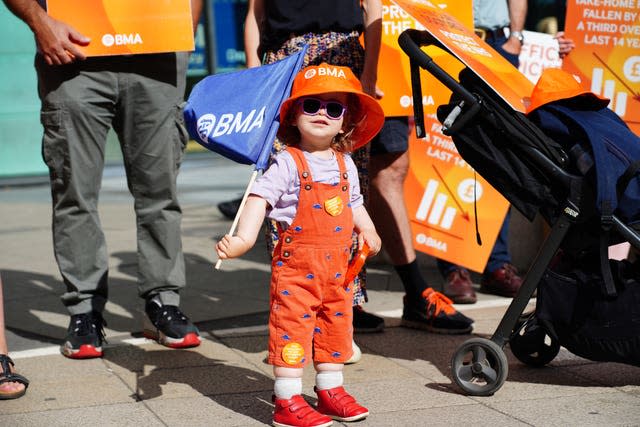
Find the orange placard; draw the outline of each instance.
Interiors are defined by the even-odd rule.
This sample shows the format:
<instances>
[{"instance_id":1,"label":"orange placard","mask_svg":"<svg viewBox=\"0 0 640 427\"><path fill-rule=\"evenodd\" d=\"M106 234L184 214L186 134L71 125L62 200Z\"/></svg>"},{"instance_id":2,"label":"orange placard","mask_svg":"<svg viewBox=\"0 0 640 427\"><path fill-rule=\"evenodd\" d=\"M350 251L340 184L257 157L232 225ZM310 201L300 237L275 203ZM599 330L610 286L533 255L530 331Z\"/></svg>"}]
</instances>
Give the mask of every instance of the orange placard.
<instances>
[{"instance_id":1,"label":"orange placard","mask_svg":"<svg viewBox=\"0 0 640 427\"><path fill-rule=\"evenodd\" d=\"M400 48L398 44L398 36L406 29L414 29L423 30L424 28L420 23L399 6L390 0L382 0L382 41L378 69L378 87L385 93L380 101L386 116L408 116L413 115L413 101L411 87L409 59ZM448 99L451 93L444 85L428 73L424 72L421 75L423 94L423 103L429 111L434 110L436 102ZM472 9L471 0L441 0L438 5L445 11L455 6L455 10L451 12L464 24L472 28ZM462 68L462 64L450 55L435 47L426 47L425 50L442 68L455 77Z\"/></svg>"},{"instance_id":2,"label":"orange placard","mask_svg":"<svg viewBox=\"0 0 640 427\"><path fill-rule=\"evenodd\" d=\"M94 56L189 51L194 50L194 36L190 0L47 0L47 11L50 16L70 24L81 33L91 39L91 43L82 49L87 56Z\"/></svg>"},{"instance_id":3,"label":"orange placard","mask_svg":"<svg viewBox=\"0 0 640 427\"><path fill-rule=\"evenodd\" d=\"M432 2L424 0L392 0L424 26L426 30L449 50L456 57L471 69L491 87L513 108L524 113L534 85L510 63L481 39L467 26Z\"/></svg>"},{"instance_id":4,"label":"orange placard","mask_svg":"<svg viewBox=\"0 0 640 427\"><path fill-rule=\"evenodd\" d=\"M459 155L452 140L441 132L441 125L433 115L425 115L426 138L417 139L414 132L410 133L409 148L411 167L404 184L405 200L411 224L415 249L478 272L483 271L505 216L509 203L467 164ZM479 246L476 240L476 230L474 208L474 199L476 205L478 228L483 244Z\"/></svg>"},{"instance_id":5,"label":"orange placard","mask_svg":"<svg viewBox=\"0 0 640 427\"><path fill-rule=\"evenodd\" d=\"M566 36L574 40L576 48L564 59L562 68L580 77L584 87L595 93L611 99L609 107L625 121L634 133L640 136L640 10L638 1L600 2L598 6L583 1L569 0L567 4L567 14L565 28Z\"/></svg>"},{"instance_id":6,"label":"orange placard","mask_svg":"<svg viewBox=\"0 0 640 427\"><path fill-rule=\"evenodd\" d=\"M441 125L434 115L437 106L448 102L451 91L423 69L421 73L426 137L418 140L412 129L409 140L410 168L404 185L405 199L411 225L414 249L479 272L483 271L508 208L508 202L467 164L459 155L451 139L441 132ZM506 97L524 111L523 98L529 96L533 87L523 75L472 32L472 1L440 1L436 6L427 1L392 0L406 12L390 6L385 10L383 1L383 48L378 77L379 85L385 93L382 102L386 115L413 115L408 58L397 45L397 35L406 28L425 29L431 33L443 31L437 39L451 50L454 55L435 47L424 47L424 51L452 77L456 78L465 64L478 73L482 69L499 88L510 85L521 88L515 92L509 87ZM474 54L467 51L475 49L497 57L497 65L485 60L482 54L477 60ZM478 246L476 239L474 200L476 204L478 227L483 244ZM394 41L389 38L387 32L393 32ZM504 75L507 81L500 80Z\"/></svg>"}]
</instances>

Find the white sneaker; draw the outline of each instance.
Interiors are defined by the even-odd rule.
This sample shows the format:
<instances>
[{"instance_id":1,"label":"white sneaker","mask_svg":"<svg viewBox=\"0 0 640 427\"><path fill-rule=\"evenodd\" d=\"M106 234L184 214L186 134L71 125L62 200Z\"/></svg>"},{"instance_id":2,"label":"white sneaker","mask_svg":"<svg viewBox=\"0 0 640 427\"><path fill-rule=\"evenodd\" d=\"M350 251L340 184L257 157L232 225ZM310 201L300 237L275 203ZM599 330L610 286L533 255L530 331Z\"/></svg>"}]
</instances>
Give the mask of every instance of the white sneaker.
<instances>
[{"instance_id":1,"label":"white sneaker","mask_svg":"<svg viewBox=\"0 0 640 427\"><path fill-rule=\"evenodd\" d=\"M361 350L354 340L352 340L352 345L353 353L350 359L345 362L345 364L354 364L360 361L362 354Z\"/></svg>"}]
</instances>

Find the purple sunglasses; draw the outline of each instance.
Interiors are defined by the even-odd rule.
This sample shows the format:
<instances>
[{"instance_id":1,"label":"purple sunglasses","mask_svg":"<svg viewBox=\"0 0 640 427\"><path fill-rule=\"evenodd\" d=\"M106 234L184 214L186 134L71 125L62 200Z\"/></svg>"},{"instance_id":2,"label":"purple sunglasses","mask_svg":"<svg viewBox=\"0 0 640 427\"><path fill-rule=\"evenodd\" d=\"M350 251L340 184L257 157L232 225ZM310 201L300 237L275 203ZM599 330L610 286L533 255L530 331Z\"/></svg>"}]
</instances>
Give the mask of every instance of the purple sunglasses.
<instances>
[{"instance_id":1,"label":"purple sunglasses","mask_svg":"<svg viewBox=\"0 0 640 427\"><path fill-rule=\"evenodd\" d=\"M339 102L334 100L326 101L317 98L309 97L302 97L299 101L303 113L307 115L317 115L321 109L324 109L328 118L335 120L340 119L344 114L347 108L346 106Z\"/></svg>"}]
</instances>

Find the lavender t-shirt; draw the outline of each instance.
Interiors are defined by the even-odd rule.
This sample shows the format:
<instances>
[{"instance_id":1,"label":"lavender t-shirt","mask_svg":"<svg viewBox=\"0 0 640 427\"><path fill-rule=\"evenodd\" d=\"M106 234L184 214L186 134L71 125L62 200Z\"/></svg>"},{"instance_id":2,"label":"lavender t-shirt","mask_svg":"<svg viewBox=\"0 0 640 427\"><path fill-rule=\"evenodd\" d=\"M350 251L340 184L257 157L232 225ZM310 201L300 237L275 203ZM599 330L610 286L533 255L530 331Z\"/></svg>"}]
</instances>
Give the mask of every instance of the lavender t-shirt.
<instances>
[{"instance_id":1,"label":"lavender t-shirt","mask_svg":"<svg viewBox=\"0 0 640 427\"><path fill-rule=\"evenodd\" d=\"M300 182L296 165L294 160L290 153L285 150L276 155L275 160L262 176L256 180L251 190L251 194L259 196L267 201L268 205L267 217L290 226L296 214L299 196ZM303 151L314 182L337 185L340 183L339 166L335 155L330 159L324 159ZM344 158L350 184L351 206L352 210L363 205L363 198L361 194L356 166L350 156L346 154Z\"/></svg>"}]
</instances>

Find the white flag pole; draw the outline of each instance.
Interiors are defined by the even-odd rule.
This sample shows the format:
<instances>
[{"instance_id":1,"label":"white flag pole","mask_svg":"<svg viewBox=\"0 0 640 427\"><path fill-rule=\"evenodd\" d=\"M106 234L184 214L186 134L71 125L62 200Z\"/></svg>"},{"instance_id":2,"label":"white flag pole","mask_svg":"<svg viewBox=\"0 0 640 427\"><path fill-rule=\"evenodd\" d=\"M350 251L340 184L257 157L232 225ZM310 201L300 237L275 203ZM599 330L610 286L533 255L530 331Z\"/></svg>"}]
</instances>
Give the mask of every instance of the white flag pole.
<instances>
[{"instance_id":1,"label":"white flag pole","mask_svg":"<svg viewBox=\"0 0 640 427\"><path fill-rule=\"evenodd\" d=\"M251 188L258 175L258 170L254 170L251 176L248 184L235 217L228 234L231 236L235 233L241 214L245 206L247 198L250 193ZM222 259L218 259L216 263L214 268L218 271L221 267Z\"/></svg>"}]
</instances>

